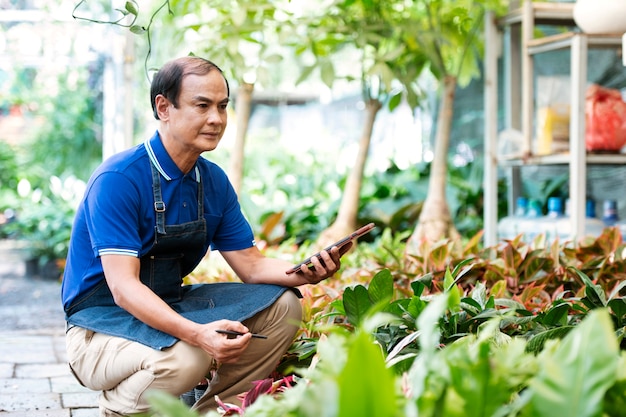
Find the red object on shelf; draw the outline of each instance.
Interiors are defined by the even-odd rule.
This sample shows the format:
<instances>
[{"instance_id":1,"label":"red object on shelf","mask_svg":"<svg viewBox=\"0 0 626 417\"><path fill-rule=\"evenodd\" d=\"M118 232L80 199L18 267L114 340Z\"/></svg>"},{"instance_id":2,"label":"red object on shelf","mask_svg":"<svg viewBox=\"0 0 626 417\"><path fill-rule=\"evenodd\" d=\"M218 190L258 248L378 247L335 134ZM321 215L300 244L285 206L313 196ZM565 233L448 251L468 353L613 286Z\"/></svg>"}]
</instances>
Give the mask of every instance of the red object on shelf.
<instances>
[{"instance_id":1,"label":"red object on shelf","mask_svg":"<svg viewBox=\"0 0 626 417\"><path fill-rule=\"evenodd\" d=\"M626 103L623 99L619 90L606 88L593 84L587 89L586 104L586 137L585 142L587 151L594 152L619 152L622 147L626 144Z\"/></svg>"}]
</instances>

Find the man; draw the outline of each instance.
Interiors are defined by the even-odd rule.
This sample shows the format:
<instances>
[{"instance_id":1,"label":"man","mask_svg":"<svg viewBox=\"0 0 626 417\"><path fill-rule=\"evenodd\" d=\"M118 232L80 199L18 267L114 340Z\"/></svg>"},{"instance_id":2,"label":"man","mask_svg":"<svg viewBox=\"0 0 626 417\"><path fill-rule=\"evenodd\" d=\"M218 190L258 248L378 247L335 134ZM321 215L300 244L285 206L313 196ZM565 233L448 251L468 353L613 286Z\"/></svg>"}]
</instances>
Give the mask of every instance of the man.
<instances>
[{"instance_id":1,"label":"man","mask_svg":"<svg viewBox=\"0 0 626 417\"><path fill-rule=\"evenodd\" d=\"M216 406L215 395L227 403L238 403L237 395L251 389L251 381L267 377L291 344L301 319L301 307L294 287L317 283L335 273L340 268L340 257L351 245L320 252L322 260L312 259L313 266L292 274L285 274L293 265L286 261L265 257L254 244L252 229L242 214L236 195L224 172L200 155L216 148L226 128L229 86L220 69L209 61L198 57L183 57L165 64L154 77L151 88L151 103L159 128L152 138L140 145L109 158L93 174L76 215L63 282L62 297L68 325L67 349L70 366L77 379L85 386L102 392L99 402L101 416L129 415L150 410L145 395L148 390L159 389L176 396L191 389L216 365L217 371L206 393L193 407L202 413ZM219 251L243 283L223 283L182 286L182 279L197 266L210 247ZM244 335L233 338L217 330L237 331ZM252 339L251 333L260 333L268 339Z\"/></svg>"}]
</instances>

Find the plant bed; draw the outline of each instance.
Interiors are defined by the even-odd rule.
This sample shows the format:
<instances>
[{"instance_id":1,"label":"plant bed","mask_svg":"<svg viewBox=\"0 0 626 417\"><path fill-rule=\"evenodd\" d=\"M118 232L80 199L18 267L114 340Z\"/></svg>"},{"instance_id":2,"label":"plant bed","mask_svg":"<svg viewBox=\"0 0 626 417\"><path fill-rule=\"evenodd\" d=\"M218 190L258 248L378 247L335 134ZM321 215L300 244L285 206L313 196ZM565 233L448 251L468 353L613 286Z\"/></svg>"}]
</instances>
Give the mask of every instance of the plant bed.
<instances>
[{"instance_id":1,"label":"plant bed","mask_svg":"<svg viewBox=\"0 0 626 417\"><path fill-rule=\"evenodd\" d=\"M319 285L304 288L304 320L298 338L278 368L283 375L294 375L296 384L275 398L263 396L244 410L246 416L277 416L316 415L339 416L366 415L377 416L527 416L550 417L555 415L616 417L623 415L626 359L625 246L618 229L607 228L599 238L580 243L549 241L540 235L529 245L519 237L488 248L480 247L480 234L464 242L442 242L421 249L420 256L404 257L402 239L385 232L375 245L360 244L343 259L341 273Z\"/></svg>"}]
</instances>

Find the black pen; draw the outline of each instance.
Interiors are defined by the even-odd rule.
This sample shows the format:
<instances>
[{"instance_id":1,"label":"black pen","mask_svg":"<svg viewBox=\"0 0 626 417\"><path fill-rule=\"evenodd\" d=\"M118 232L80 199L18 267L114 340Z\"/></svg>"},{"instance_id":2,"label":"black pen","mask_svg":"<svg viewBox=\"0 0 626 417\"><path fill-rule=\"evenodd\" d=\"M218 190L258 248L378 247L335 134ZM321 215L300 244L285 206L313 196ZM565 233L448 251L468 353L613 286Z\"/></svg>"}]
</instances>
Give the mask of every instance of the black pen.
<instances>
[{"instance_id":1,"label":"black pen","mask_svg":"<svg viewBox=\"0 0 626 417\"><path fill-rule=\"evenodd\" d=\"M225 334L231 336L242 336L246 333L238 332L240 331L226 330L219 329L215 331L221 334ZM265 339L269 338L268 337L264 335L256 334L252 333L251 336L254 338Z\"/></svg>"}]
</instances>

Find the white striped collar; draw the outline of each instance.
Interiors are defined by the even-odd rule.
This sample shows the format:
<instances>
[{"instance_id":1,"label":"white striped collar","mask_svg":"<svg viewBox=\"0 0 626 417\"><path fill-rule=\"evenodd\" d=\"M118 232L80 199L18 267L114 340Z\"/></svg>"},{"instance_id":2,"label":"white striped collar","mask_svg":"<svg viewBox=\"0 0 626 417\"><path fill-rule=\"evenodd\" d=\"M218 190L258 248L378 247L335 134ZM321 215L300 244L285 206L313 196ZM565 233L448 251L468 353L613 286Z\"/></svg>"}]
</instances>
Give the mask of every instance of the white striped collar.
<instances>
[{"instance_id":1,"label":"white striped collar","mask_svg":"<svg viewBox=\"0 0 626 417\"><path fill-rule=\"evenodd\" d=\"M162 176L168 181L172 179L165 171L161 165L154 151L150 142L150 140L145 140L144 145L147 151L149 157L151 161Z\"/></svg>"},{"instance_id":2,"label":"white striped collar","mask_svg":"<svg viewBox=\"0 0 626 417\"><path fill-rule=\"evenodd\" d=\"M144 145L150 160L154 165L160 174L165 180L170 181L174 178L184 175L175 165L175 164L167 154L167 151L163 148L161 142L158 143L156 149L153 145L153 140L161 141L158 130L153 137L145 141ZM199 184L200 180L200 172L197 163L194 167L194 178ZM163 164L159 159L158 154L163 158L168 158L167 160L163 159ZM168 174L166 169L169 165L171 174ZM175 169L177 171L171 171Z\"/></svg>"}]
</instances>

